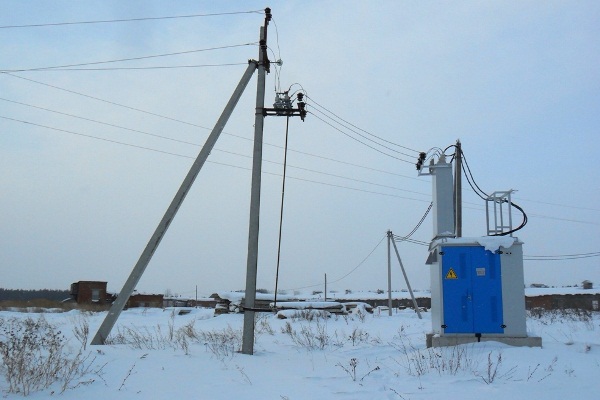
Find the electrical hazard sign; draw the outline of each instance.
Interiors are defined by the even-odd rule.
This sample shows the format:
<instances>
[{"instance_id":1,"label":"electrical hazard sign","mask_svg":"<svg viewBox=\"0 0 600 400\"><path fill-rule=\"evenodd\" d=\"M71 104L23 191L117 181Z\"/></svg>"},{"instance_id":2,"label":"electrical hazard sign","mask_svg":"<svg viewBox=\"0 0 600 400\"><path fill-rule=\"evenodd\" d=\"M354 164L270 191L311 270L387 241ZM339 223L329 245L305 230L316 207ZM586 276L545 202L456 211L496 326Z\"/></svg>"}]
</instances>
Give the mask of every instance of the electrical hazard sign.
<instances>
[{"instance_id":1,"label":"electrical hazard sign","mask_svg":"<svg viewBox=\"0 0 600 400\"><path fill-rule=\"evenodd\" d=\"M445 279L458 279L458 277L453 268L450 268L446 275L445 274Z\"/></svg>"}]
</instances>

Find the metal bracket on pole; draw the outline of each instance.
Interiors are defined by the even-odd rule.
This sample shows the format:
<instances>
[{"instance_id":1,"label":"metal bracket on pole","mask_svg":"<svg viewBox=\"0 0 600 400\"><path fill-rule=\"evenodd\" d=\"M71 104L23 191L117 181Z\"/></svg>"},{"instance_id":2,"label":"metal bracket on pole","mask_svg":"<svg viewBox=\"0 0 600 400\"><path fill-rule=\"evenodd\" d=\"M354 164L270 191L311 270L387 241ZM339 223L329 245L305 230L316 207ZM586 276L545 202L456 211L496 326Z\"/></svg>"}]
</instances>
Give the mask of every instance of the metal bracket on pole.
<instances>
[{"instance_id":1,"label":"metal bracket on pole","mask_svg":"<svg viewBox=\"0 0 600 400\"><path fill-rule=\"evenodd\" d=\"M133 269L117 298L111 307L105 319L98 330L91 343L93 345L99 345L104 344L119 316L145 270L191 187L194 181L209 155L251 78L257 67L257 61L250 60L247 68L231 97L197 157L164 215Z\"/></svg>"}]
</instances>

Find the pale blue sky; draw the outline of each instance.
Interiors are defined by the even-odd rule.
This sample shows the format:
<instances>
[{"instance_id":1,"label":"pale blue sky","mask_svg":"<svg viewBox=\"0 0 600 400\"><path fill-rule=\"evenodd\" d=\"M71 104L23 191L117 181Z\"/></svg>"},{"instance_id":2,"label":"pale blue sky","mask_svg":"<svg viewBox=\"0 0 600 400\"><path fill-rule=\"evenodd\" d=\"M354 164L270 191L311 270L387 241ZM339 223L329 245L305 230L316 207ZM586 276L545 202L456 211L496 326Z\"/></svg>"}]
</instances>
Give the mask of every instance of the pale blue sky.
<instances>
[{"instance_id":1,"label":"pale blue sky","mask_svg":"<svg viewBox=\"0 0 600 400\"><path fill-rule=\"evenodd\" d=\"M251 1L77 1L7 1L0 2L0 26L186 15L272 9L274 21L269 27L269 48L283 61L280 82L283 89L299 82L313 100L357 126L387 140L420 151L452 145L459 137L476 181L487 192L516 189L515 200L528 212L529 225L518 233L526 255L560 255L600 252L600 194L596 164L600 121L600 6L596 1L566 2L471 2ZM0 116L73 132L59 131L0 118L1 286L8 288L65 288L76 280L106 280L113 291L119 291L200 148L22 105L18 102L200 145L208 135L206 129L157 117L23 79L28 79L205 127L213 125L246 67L242 66L144 70L22 72L0 76ZM309 101L309 110L316 110L304 122L290 121L290 148L279 288L288 289L320 284L325 272L332 282L356 268L391 228L398 236L408 233L420 219L431 198L430 179L417 175L410 156L387 157L352 140L316 118L318 107ZM160 293L166 289L191 296L197 284L201 293L244 288L245 278L255 84L253 79L210 157L155 256L137 288ZM257 42L262 14L235 15L132 22L0 29L0 69L5 71L129 58ZM269 116L266 120L258 286L272 290L274 285L285 120ZM563 261L525 263L526 283L575 284L587 279L600 283L599 257ZM255 45L99 66L127 67L243 63L258 56ZM385 242L351 275L330 286L333 290L386 288L386 255ZM399 248L414 288L429 288L426 247L403 243ZM484 203L465 185L465 237L485 234ZM85 137L76 133L192 157L179 157ZM413 238L430 241L432 225L430 216ZM267 104L274 98L275 73L267 77ZM405 288L398 269L394 270L394 289Z\"/></svg>"}]
</instances>

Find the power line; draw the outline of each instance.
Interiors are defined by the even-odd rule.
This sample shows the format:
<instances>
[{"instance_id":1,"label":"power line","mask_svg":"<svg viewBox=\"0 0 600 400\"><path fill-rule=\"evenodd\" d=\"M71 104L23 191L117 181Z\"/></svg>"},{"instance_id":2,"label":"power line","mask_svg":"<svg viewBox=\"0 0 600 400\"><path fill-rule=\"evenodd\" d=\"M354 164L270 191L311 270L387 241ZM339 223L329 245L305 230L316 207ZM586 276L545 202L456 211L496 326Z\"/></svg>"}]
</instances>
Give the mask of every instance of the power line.
<instances>
[{"instance_id":1,"label":"power line","mask_svg":"<svg viewBox=\"0 0 600 400\"><path fill-rule=\"evenodd\" d=\"M63 68L41 69L36 69L13 71L9 72L44 72L67 71L107 71L130 70L155 70L178 69L193 68L216 67L236 66L243 65L247 65L247 63L221 63L219 64L206 64L186 65L164 66L135 67L116 67L94 68ZM5 71L0 71L1 72L7 72Z\"/></svg>"},{"instance_id":2,"label":"power line","mask_svg":"<svg viewBox=\"0 0 600 400\"><path fill-rule=\"evenodd\" d=\"M420 220L410 233L406 235L401 237L401 236L394 235L394 239L399 242L408 240L420 227L426 218L433 206L433 202L431 202L429 206Z\"/></svg>"},{"instance_id":3,"label":"power line","mask_svg":"<svg viewBox=\"0 0 600 400\"><path fill-rule=\"evenodd\" d=\"M252 14L250 13L264 14L264 10L255 10L253 11L248 11L230 12L218 13L196 14L173 16L147 17L124 19L102 20L66 22L31 24L17 25L10 25L0 26L0 29L29 28L56 26L81 25L86 24L120 23L125 22L135 22L155 20L161 20L204 17L221 16L244 14Z\"/></svg>"},{"instance_id":4,"label":"power line","mask_svg":"<svg viewBox=\"0 0 600 400\"><path fill-rule=\"evenodd\" d=\"M195 159L193 157L143 146L95 136L58 128L48 126L5 116L0 116L0 118L57 131L72 134L79 136L126 146L139 149L170 155L182 158L186 158ZM295 180L365 193L413 201L429 202L426 200L362 189L303 178L291 176L289 178ZM353 181L392 189L412 193L426 195L426 194L389 186L328 173L290 165L290 168L294 168ZM200 146L199 144L166 137L137 130L80 117L74 117L82 119L136 132L169 140L185 144ZM542 218L594 225L600 225L598 223L533 214L532 216ZM249 168L242 167L230 164L212 161L212 163L239 169L249 170ZM249 156L221 149L214 149L214 150L247 158L252 158ZM267 175L282 176L279 174L262 172ZM55 111L35 106L31 106L33 107L55 112ZM264 161L270 163L281 164L277 162L266 160ZM27 105L24 103L10 101L18 104ZM425 242L418 242L417 244L425 245ZM56 112L64 115L73 116L69 114ZM415 241L408 240L410 243Z\"/></svg>"},{"instance_id":5,"label":"power line","mask_svg":"<svg viewBox=\"0 0 600 400\"><path fill-rule=\"evenodd\" d=\"M0 118L12 121L30 125L44 128L61 132L94 139L117 144L150 151L181 157L188 157L179 154L160 150L138 145L131 144L110 139L103 138L72 131L48 126L18 119L4 116L0 115Z\"/></svg>"},{"instance_id":6,"label":"power line","mask_svg":"<svg viewBox=\"0 0 600 400\"><path fill-rule=\"evenodd\" d=\"M201 146L201 144L177 139L161 135L151 133L101 121L58 111L47 108L20 102L0 97L0 101L4 101L45 111L65 116L95 123L111 127L125 130L157 138L197 147ZM291 168L319 174L366 184L405 192L428 196L428 194L395 187L349 177L316 170L293 165L288 165ZM245 158L252 158L251 156L217 148L213 148L213 150ZM264 160L264 162L281 165L281 163L276 161Z\"/></svg>"},{"instance_id":7,"label":"power line","mask_svg":"<svg viewBox=\"0 0 600 400\"><path fill-rule=\"evenodd\" d=\"M404 149L412 151L418 153L419 151L413 149L393 142L385 139L369 132L355 125L340 117L336 114L330 110L320 104L307 94L306 97L308 98L315 104L340 120L353 127L361 131L382 141ZM412 157L411 154L407 156Z\"/></svg>"},{"instance_id":8,"label":"power line","mask_svg":"<svg viewBox=\"0 0 600 400\"><path fill-rule=\"evenodd\" d=\"M600 252L593 252L591 253L570 254L564 255L525 255L525 257L534 258L560 258L581 257L593 257L600 256Z\"/></svg>"},{"instance_id":9,"label":"power line","mask_svg":"<svg viewBox=\"0 0 600 400\"><path fill-rule=\"evenodd\" d=\"M352 136L338 128L321 118L317 115L310 111L307 112L309 113L319 120L348 137L353 140L380 153L387 156L397 160L411 164L415 163L412 161L408 161L389 154L378 149Z\"/></svg>"},{"instance_id":10,"label":"power line","mask_svg":"<svg viewBox=\"0 0 600 400\"><path fill-rule=\"evenodd\" d=\"M341 277L328 283L336 283L344 279L354 272L367 261L370 257L380 245L386 237L387 236L384 236L363 260L351 270L347 273ZM308 288L321 286L321 284L314 284L316 285L311 285L289 289L285 289L288 290L295 290Z\"/></svg>"},{"instance_id":11,"label":"power line","mask_svg":"<svg viewBox=\"0 0 600 400\"><path fill-rule=\"evenodd\" d=\"M188 125L203 128L201 129L211 130L210 128L167 116L118 103L93 96L68 89L63 88L50 84L23 77L21 76L6 72L0 72L5 75L31 82L62 91L80 96L105 103L142 113L164 119Z\"/></svg>"},{"instance_id":12,"label":"power line","mask_svg":"<svg viewBox=\"0 0 600 400\"><path fill-rule=\"evenodd\" d=\"M0 72L4 75L23 80L84 97L116 106L135 111L167 120L211 131L211 128L197 124L152 112L107 100L53 85L47 83L5 72ZM414 180L425 183L423 179L374 168L358 164L332 158L292 149L288 151L332 162L372 171ZM528 214L532 217L536 217L555 220L594 225L600 225L594 222L548 216L537 214ZM253 139L231 133L223 132L223 134L247 141L253 141ZM265 142L265 145L277 148L283 148L280 146ZM388 194L366 191L364 192L379 194L389 196ZM547 203L549 204L567 207L566 205ZM327 184L315 181L315 183L327 185ZM342 188L347 188L340 185L335 185ZM421 200L407 198L411 200L423 201ZM477 193L474 187L473 192ZM176 141L178 139L168 139ZM307 180L309 183L314 181ZM357 190L352 187L351 190Z\"/></svg>"},{"instance_id":13,"label":"power line","mask_svg":"<svg viewBox=\"0 0 600 400\"><path fill-rule=\"evenodd\" d=\"M407 154L380 143L370 138L351 128L332 118L318 109L313 109L320 113L323 117L327 118L333 122L354 133L366 140L377 145L382 147L387 150L409 157L413 157L413 155Z\"/></svg>"},{"instance_id":14,"label":"power line","mask_svg":"<svg viewBox=\"0 0 600 400\"><path fill-rule=\"evenodd\" d=\"M587 207L573 206L563 204L548 202L534 200L522 198L520 197L514 197L518 200L521 201L532 202L542 204L555 206L568 208L575 209L591 211L600 211L600 209L596 208Z\"/></svg>"},{"instance_id":15,"label":"power line","mask_svg":"<svg viewBox=\"0 0 600 400\"><path fill-rule=\"evenodd\" d=\"M180 55L217 50L240 47L256 45L258 43L254 42L255 43L249 43L223 46L208 48L160 54L127 58L81 63L54 66L20 69L9 69L1 70L0 72L17 72L38 71L55 69L60 70L64 70L68 68L111 63L142 60L155 58L159 58Z\"/></svg>"},{"instance_id":16,"label":"power line","mask_svg":"<svg viewBox=\"0 0 600 400\"><path fill-rule=\"evenodd\" d=\"M133 107L82 93L60 87L43 82L13 74L4 72L4 75L23 80L62 91L105 103L153 116L174 122L176 122L210 131L211 128L197 124L156 113ZM425 183L424 179L421 179L378 169L332 158L292 149L288 150L292 152L328 161L372 171L379 172L414 180ZM223 132L223 134L247 141L253 142L253 139L230 133ZM276 145L265 142L265 145L281 149L281 146Z\"/></svg>"},{"instance_id":17,"label":"power line","mask_svg":"<svg viewBox=\"0 0 600 400\"><path fill-rule=\"evenodd\" d=\"M49 126L32 122L4 116L0 115L0 118L12 121L39 127L56 131L93 139L111 143L154 152L185 158L195 159L195 157L188 156L176 153L156 149L149 147L132 144L116 140L103 138L96 136L68 130ZM403 199L417 201L427 201L413 198L378 192L360 189L346 186L327 183L296 177L290 176L287 178L291 179L313 183L333 187L341 188L354 191ZM213 161L212 163L246 170L250 170L250 168L242 167L230 164ZM281 174L262 172L267 175L281 176Z\"/></svg>"},{"instance_id":18,"label":"power line","mask_svg":"<svg viewBox=\"0 0 600 400\"><path fill-rule=\"evenodd\" d=\"M600 257L600 252L594 252L590 253L571 254L561 255L524 255L524 260L533 261L557 261L578 259Z\"/></svg>"}]
</instances>

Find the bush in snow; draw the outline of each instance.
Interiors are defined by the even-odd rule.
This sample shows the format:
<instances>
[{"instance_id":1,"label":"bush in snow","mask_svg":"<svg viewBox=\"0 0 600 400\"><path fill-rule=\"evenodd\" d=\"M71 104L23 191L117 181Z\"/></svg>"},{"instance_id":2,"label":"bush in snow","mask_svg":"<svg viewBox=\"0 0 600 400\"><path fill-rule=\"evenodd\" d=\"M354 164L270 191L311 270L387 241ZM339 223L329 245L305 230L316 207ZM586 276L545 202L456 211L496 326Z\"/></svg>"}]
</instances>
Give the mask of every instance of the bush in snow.
<instances>
[{"instance_id":1,"label":"bush in snow","mask_svg":"<svg viewBox=\"0 0 600 400\"><path fill-rule=\"evenodd\" d=\"M67 342L63 334L41 317L36 320L28 318L24 320L14 319L6 321L0 319L0 352L3 362L1 369L8 385L8 393L21 393L24 397L33 392L49 388L55 383L59 383L61 393L67 389L94 382L92 378L85 381L75 382L84 376L94 374L100 376L102 368L93 369L95 359L83 354L83 347L73 356L66 349Z\"/></svg>"}]
</instances>

